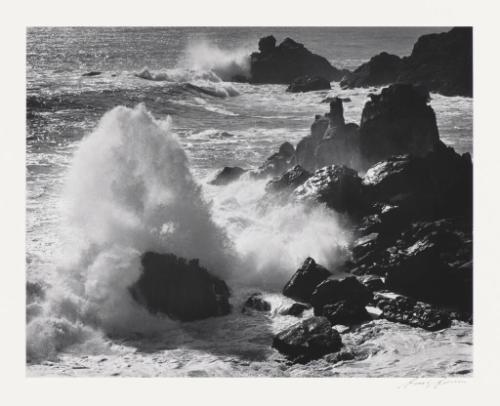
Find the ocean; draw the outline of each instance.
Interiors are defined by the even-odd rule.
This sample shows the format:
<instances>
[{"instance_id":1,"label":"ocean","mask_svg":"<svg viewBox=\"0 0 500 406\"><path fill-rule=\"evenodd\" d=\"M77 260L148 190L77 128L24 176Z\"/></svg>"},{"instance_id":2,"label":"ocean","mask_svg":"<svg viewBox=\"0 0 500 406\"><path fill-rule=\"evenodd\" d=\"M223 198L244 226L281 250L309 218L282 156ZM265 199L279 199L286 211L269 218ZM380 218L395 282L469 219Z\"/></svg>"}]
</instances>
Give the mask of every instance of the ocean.
<instances>
[{"instance_id":1,"label":"ocean","mask_svg":"<svg viewBox=\"0 0 500 406\"><path fill-rule=\"evenodd\" d=\"M226 186L214 186L207 183L223 166L256 167L286 140L295 144L307 134L315 115L327 112L329 105L320 101L334 95L351 99L344 106L346 121L359 122L368 94L380 89L342 89L334 82L331 90L295 94L285 93L285 85L254 85L230 82L232 76L249 70L249 54L256 49L259 37L272 34L279 42L288 36L328 59L335 67L352 69L382 51L408 56L419 35L449 30L445 27L279 27L130 27L27 28L27 88L26 179L27 370L28 375L113 376L373 376L401 377L466 375L472 373L472 325L459 322L442 331L430 332L378 319L342 334L343 343L355 350L355 359L332 364L323 359L300 365L291 365L270 346L273 334L298 320L278 313L290 301L278 292L308 255L329 268L339 262L352 237L341 217L326 207L275 201L264 192L266 180L243 179ZM149 314L132 300L126 288L139 277L139 255L146 250L170 252L189 258L199 258L202 264L227 281L232 291L233 312L228 316L183 324ZM472 152L472 98L431 95L431 105L436 113L441 139L461 153ZM271 314L250 316L239 313L242 302L254 291L262 292L272 305ZM102 72L94 76L81 76L91 71Z\"/></svg>"}]
</instances>

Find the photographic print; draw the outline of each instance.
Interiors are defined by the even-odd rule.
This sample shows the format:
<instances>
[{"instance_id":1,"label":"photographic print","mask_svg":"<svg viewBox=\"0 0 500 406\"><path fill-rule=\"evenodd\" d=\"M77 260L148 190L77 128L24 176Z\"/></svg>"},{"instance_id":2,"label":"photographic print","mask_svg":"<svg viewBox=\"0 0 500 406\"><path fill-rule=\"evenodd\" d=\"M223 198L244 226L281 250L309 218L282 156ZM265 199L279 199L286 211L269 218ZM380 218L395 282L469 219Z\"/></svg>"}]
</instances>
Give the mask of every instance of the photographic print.
<instances>
[{"instance_id":1,"label":"photographic print","mask_svg":"<svg viewBox=\"0 0 500 406\"><path fill-rule=\"evenodd\" d=\"M467 27L27 27L26 31L26 376L241 377L470 377L473 373L473 216L473 28Z\"/></svg>"}]
</instances>

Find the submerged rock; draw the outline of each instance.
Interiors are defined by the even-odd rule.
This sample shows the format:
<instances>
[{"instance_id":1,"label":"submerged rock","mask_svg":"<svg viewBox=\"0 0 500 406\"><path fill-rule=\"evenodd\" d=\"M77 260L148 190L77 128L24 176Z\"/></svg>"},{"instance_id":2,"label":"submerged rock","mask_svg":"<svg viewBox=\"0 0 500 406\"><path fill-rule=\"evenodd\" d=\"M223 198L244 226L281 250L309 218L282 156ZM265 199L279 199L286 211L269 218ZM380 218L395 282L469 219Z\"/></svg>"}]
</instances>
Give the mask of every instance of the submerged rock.
<instances>
[{"instance_id":1,"label":"submerged rock","mask_svg":"<svg viewBox=\"0 0 500 406\"><path fill-rule=\"evenodd\" d=\"M287 283L283 289L283 295L296 300L302 301L307 303L310 302L311 296L317 285L331 276L331 272L322 266L316 263L312 258L308 257L301 266Z\"/></svg>"},{"instance_id":2,"label":"submerged rock","mask_svg":"<svg viewBox=\"0 0 500 406\"><path fill-rule=\"evenodd\" d=\"M450 327L451 323L451 319L449 313L438 309L426 303L420 302L405 296L391 294L377 293L374 297L374 304L382 310L380 317L391 321L409 325L413 327L418 327L432 331Z\"/></svg>"},{"instance_id":3,"label":"submerged rock","mask_svg":"<svg viewBox=\"0 0 500 406\"><path fill-rule=\"evenodd\" d=\"M215 185L225 185L237 180L247 171L239 167L225 167L220 171L219 171L215 177L208 183Z\"/></svg>"},{"instance_id":4,"label":"submerged rock","mask_svg":"<svg viewBox=\"0 0 500 406\"><path fill-rule=\"evenodd\" d=\"M250 63L251 79L251 83L289 84L296 78L303 76L317 76L325 79L328 81L339 81L345 75L346 71L340 70L332 66L324 57L314 54L304 47L304 45L296 42L290 38L286 38L279 46L276 46L276 39L272 36L262 38L259 42L259 52L252 53Z\"/></svg>"},{"instance_id":5,"label":"submerged rock","mask_svg":"<svg viewBox=\"0 0 500 406\"><path fill-rule=\"evenodd\" d=\"M103 73L100 71L92 71L84 73L83 72L82 77L91 77L100 75Z\"/></svg>"},{"instance_id":6,"label":"submerged rock","mask_svg":"<svg viewBox=\"0 0 500 406\"><path fill-rule=\"evenodd\" d=\"M295 165L295 149L291 143L285 141L280 147L278 152L268 157L266 161L256 170L251 173L252 177L260 178L268 176L280 176L286 171L291 168Z\"/></svg>"},{"instance_id":7,"label":"submerged rock","mask_svg":"<svg viewBox=\"0 0 500 406\"><path fill-rule=\"evenodd\" d=\"M311 360L320 358L327 354L339 351L341 349L342 343L339 333L333 329L329 321L324 317L311 317L288 328L276 335L273 340L272 346L282 353L294 362L305 363Z\"/></svg>"},{"instance_id":8,"label":"submerged rock","mask_svg":"<svg viewBox=\"0 0 500 406\"><path fill-rule=\"evenodd\" d=\"M242 309L242 313L248 313L250 309L254 310L267 312L271 310L271 306L269 302L264 299L261 293L254 293L248 298L244 304Z\"/></svg>"},{"instance_id":9,"label":"submerged rock","mask_svg":"<svg viewBox=\"0 0 500 406\"><path fill-rule=\"evenodd\" d=\"M286 307L280 311L281 316L282 315L288 315L292 316L299 317L303 314L303 312L311 308L311 306L307 304L301 303L296 302Z\"/></svg>"},{"instance_id":10,"label":"submerged rock","mask_svg":"<svg viewBox=\"0 0 500 406\"><path fill-rule=\"evenodd\" d=\"M140 277L136 283L130 287L130 291L135 300L146 307L152 313L162 313L173 319L184 321L203 319L209 317L227 315L230 311L230 305L228 300L230 295L229 289L224 281L212 275L204 268L199 265L198 260L187 261L172 254L160 254L152 252L146 252L141 259L143 269Z\"/></svg>"},{"instance_id":11,"label":"submerged rock","mask_svg":"<svg viewBox=\"0 0 500 406\"><path fill-rule=\"evenodd\" d=\"M296 78L291 82L286 91L293 93L313 91L322 90L331 90L330 81L322 77L316 76L306 76L308 75Z\"/></svg>"}]
</instances>

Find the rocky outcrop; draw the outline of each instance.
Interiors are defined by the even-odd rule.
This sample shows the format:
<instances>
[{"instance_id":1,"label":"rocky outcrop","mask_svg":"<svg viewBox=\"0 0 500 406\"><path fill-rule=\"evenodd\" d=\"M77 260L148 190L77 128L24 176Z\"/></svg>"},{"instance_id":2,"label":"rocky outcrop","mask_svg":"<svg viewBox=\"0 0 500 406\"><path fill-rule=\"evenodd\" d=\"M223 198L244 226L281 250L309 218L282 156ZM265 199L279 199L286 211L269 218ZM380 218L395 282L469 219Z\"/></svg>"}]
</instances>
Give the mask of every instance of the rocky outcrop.
<instances>
[{"instance_id":1,"label":"rocky outcrop","mask_svg":"<svg viewBox=\"0 0 500 406\"><path fill-rule=\"evenodd\" d=\"M173 319L184 321L203 319L209 317L227 315L230 311L230 305L228 300L230 295L229 289L224 281L212 275L204 268L199 265L198 260L187 261L172 254L160 254L152 252L147 252L141 257L142 273L137 282L130 287L130 292L135 300L146 307L152 313L162 313Z\"/></svg>"},{"instance_id":2,"label":"rocky outcrop","mask_svg":"<svg viewBox=\"0 0 500 406\"><path fill-rule=\"evenodd\" d=\"M424 156L428 153L435 150L439 142L439 134L433 109L427 104L429 99L428 93L422 89L409 85L398 84L384 88L379 95L370 95L371 100L366 103L363 109L359 131L359 136L361 159L366 168L375 163L395 155L410 154L417 156Z\"/></svg>"},{"instance_id":3,"label":"rocky outcrop","mask_svg":"<svg viewBox=\"0 0 500 406\"><path fill-rule=\"evenodd\" d=\"M274 176L272 177L280 176L286 171L294 166L296 162L295 157L295 149L291 143L285 141L280 147L278 152L270 156L258 169L251 172L251 176L255 178L262 178L268 176Z\"/></svg>"},{"instance_id":4,"label":"rocky outcrop","mask_svg":"<svg viewBox=\"0 0 500 406\"><path fill-rule=\"evenodd\" d=\"M402 58L384 52L374 57L368 62L363 64L351 73L347 73L340 85L348 88L384 85L394 83L403 83L421 85L430 91L450 96L456 95L472 97L473 93L473 68L472 27L457 27L445 33L423 35L416 42L410 56Z\"/></svg>"},{"instance_id":5,"label":"rocky outcrop","mask_svg":"<svg viewBox=\"0 0 500 406\"><path fill-rule=\"evenodd\" d=\"M346 88L380 86L397 82L399 76L403 67L403 60L398 56L383 52L375 56L352 72L346 75L346 77L340 82L341 87Z\"/></svg>"},{"instance_id":6,"label":"rocky outcrop","mask_svg":"<svg viewBox=\"0 0 500 406\"><path fill-rule=\"evenodd\" d=\"M273 340L272 346L288 358L294 362L303 363L320 358L327 354L339 351L341 349L342 343L339 333L333 329L329 321L324 317L311 317L288 328L276 335Z\"/></svg>"},{"instance_id":7,"label":"rocky outcrop","mask_svg":"<svg viewBox=\"0 0 500 406\"><path fill-rule=\"evenodd\" d=\"M244 304L242 309L242 313L248 313L252 310L267 312L271 310L271 306L269 302L264 299L261 293L254 293L248 298Z\"/></svg>"},{"instance_id":8,"label":"rocky outcrop","mask_svg":"<svg viewBox=\"0 0 500 406\"><path fill-rule=\"evenodd\" d=\"M292 190L301 185L308 179L311 177L311 173L302 168L300 165L296 165L291 169L286 172L280 177L275 178L269 181L266 186L266 190L275 192L285 190Z\"/></svg>"},{"instance_id":9,"label":"rocky outcrop","mask_svg":"<svg viewBox=\"0 0 500 406\"><path fill-rule=\"evenodd\" d=\"M451 323L450 313L446 312L434 307L428 303L420 302L405 296L385 293L376 293L373 300L375 305L382 310L380 317L391 321L409 325L413 327L417 327L432 331L434 331L449 327Z\"/></svg>"},{"instance_id":10,"label":"rocky outcrop","mask_svg":"<svg viewBox=\"0 0 500 406\"><path fill-rule=\"evenodd\" d=\"M301 44L287 37L278 47L273 36L263 37L259 42L259 52L251 53L250 68L251 73L250 78L250 83L285 84L289 84L295 79L302 76L315 76L320 77L329 81L340 81L346 72L333 67L325 58L312 53Z\"/></svg>"},{"instance_id":11,"label":"rocky outcrop","mask_svg":"<svg viewBox=\"0 0 500 406\"><path fill-rule=\"evenodd\" d=\"M300 200L309 199L322 203L338 212L343 213L355 214L363 209L364 203L363 189L361 180L356 171L344 166L331 165L318 170L302 185L296 188L294 192L295 197Z\"/></svg>"},{"instance_id":12,"label":"rocky outcrop","mask_svg":"<svg viewBox=\"0 0 500 406\"><path fill-rule=\"evenodd\" d=\"M305 92L321 90L331 90L330 81L322 77L316 76L302 76L296 78L291 82L286 91L293 93Z\"/></svg>"},{"instance_id":13,"label":"rocky outcrop","mask_svg":"<svg viewBox=\"0 0 500 406\"><path fill-rule=\"evenodd\" d=\"M302 301L307 303L310 302L311 296L317 285L331 276L331 272L322 266L316 263L313 258L308 257L302 265L287 283L283 289L283 295L296 300Z\"/></svg>"},{"instance_id":14,"label":"rocky outcrop","mask_svg":"<svg viewBox=\"0 0 500 406\"><path fill-rule=\"evenodd\" d=\"M239 167L225 167L218 172L214 179L209 182L211 184L220 186L221 185L226 185L230 183L239 179L246 171L246 170Z\"/></svg>"}]
</instances>

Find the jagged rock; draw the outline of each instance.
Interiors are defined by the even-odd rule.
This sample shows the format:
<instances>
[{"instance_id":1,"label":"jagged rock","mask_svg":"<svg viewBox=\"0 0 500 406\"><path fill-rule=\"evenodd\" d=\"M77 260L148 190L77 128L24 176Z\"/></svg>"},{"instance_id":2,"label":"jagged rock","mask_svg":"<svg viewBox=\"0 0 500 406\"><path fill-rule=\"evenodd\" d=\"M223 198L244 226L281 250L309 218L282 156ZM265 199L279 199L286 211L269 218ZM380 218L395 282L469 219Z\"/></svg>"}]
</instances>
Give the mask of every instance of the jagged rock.
<instances>
[{"instance_id":1,"label":"jagged rock","mask_svg":"<svg viewBox=\"0 0 500 406\"><path fill-rule=\"evenodd\" d=\"M301 266L287 283L283 289L283 295L284 295L293 299L309 303L314 290L318 284L327 279L332 274L327 269L315 262L312 258L308 257Z\"/></svg>"},{"instance_id":2,"label":"jagged rock","mask_svg":"<svg viewBox=\"0 0 500 406\"><path fill-rule=\"evenodd\" d=\"M244 304L242 309L242 313L248 313L250 309L260 311L267 312L271 310L271 306L269 302L264 299L261 293L254 293L248 298Z\"/></svg>"},{"instance_id":3,"label":"jagged rock","mask_svg":"<svg viewBox=\"0 0 500 406\"><path fill-rule=\"evenodd\" d=\"M303 314L303 312L311 308L311 306L307 304L301 303L296 302L286 307L280 311L281 316L282 315L288 315L292 316L299 317Z\"/></svg>"},{"instance_id":4,"label":"jagged rock","mask_svg":"<svg viewBox=\"0 0 500 406\"><path fill-rule=\"evenodd\" d=\"M338 81L345 75L346 71L340 70L334 67L324 58L309 51L301 44L296 42L290 38L286 38L280 45L276 47L276 40L271 36L260 39L259 44L259 52L252 53L250 62L251 80L252 83L263 83L288 84L298 77L307 75L320 77L330 81Z\"/></svg>"},{"instance_id":5,"label":"jagged rock","mask_svg":"<svg viewBox=\"0 0 500 406\"><path fill-rule=\"evenodd\" d=\"M286 189L294 189L299 186L303 184L312 174L305 170L299 165L296 165L291 169L286 172L279 178L275 178L268 182L266 186L266 190L273 191L278 191Z\"/></svg>"},{"instance_id":6,"label":"jagged rock","mask_svg":"<svg viewBox=\"0 0 500 406\"><path fill-rule=\"evenodd\" d=\"M292 144L288 142L284 142L280 147L278 152L268 157L266 161L256 170L251 173L252 176L256 178L260 178L268 176L280 176L289 169L295 165L295 150Z\"/></svg>"},{"instance_id":7,"label":"jagged rock","mask_svg":"<svg viewBox=\"0 0 500 406\"><path fill-rule=\"evenodd\" d=\"M356 213L364 207L364 200L362 184L357 172L344 166L331 165L318 170L302 185L297 188L294 192L297 199L312 199L321 203L326 203L327 206L341 213L346 212L350 214Z\"/></svg>"},{"instance_id":8,"label":"jagged rock","mask_svg":"<svg viewBox=\"0 0 500 406\"><path fill-rule=\"evenodd\" d=\"M315 314L323 314L322 310L325 305L334 304L341 301L348 301L349 303L358 305L363 307L367 305L372 298L372 293L352 275L344 278L334 279L328 279L318 284L311 296L310 302L314 308Z\"/></svg>"},{"instance_id":9,"label":"jagged rock","mask_svg":"<svg viewBox=\"0 0 500 406\"><path fill-rule=\"evenodd\" d=\"M383 52L375 56L368 62L363 64L353 72L346 72L344 78L341 82L341 87L361 87L385 85L393 83L402 83L422 85L430 91L449 96L457 95L473 97L473 44L471 27L456 27L445 33L423 35L418 39L413 48L411 55L403 58Z\"/></svg>"},{"instance_id":10,"label":"jagged rock","mask_svg":"<svg viewBox=\"0 0 500 406\"><path fill-rule=\"evenodd\" d=\"M342 342L339 334L325 317L312 317L296 324L286 329L275 336L271 345L294 362L305 363L311 360L320 358L327 354L339 351L342 345Z\"/></svg>"},{"instance_id":11,"label":"jagged rock","mask_svg":"<svg viewBox=\"0 0 500 406\"><path fill-rule=\"evenodd\" d=\"M450 313L440 310L426 303L420 302L405 296L383 293L376 293L374 296L374 304L382 310L380 317L391 321L409 325L414 327L418 327L432 331L448 328L451 324Z\"/></svg>"},{"instance_id":12,"label":"jagged rock","mask_svg":"<svg viewBox=\"0 0 500 406\"><path fill-rule=\"evenodd\" d=\"M331 304L327 304L315 310L315 316L324 316L334 325L340 324L348 326L361 323L371 319L364 305L358 302L349 300L341 300Z\"/></svg>"},{"instance_id":13,"label":"jagged rock","mask_svg":"<svg viewBox=\"0 0 500 406\"><path fill-rule=\"evenodd\" d=\"M141 275L137 282L130 287L130 292L135 300L146 307L152 313L162 313L167 315L171 318L183 321L191 321L209 317L227 315L230 311L230 305L228 300L230 295L229 289L224 281L212 275L204 268L199 265L198 260L187 261L172 254L160 254L152 252L147 252L141 256L141 262L143 267Z\"/></svg>"},{"instance_id":14,"label":"jagged rock","mask_svg":"<svg viewBox=\"0 0 500 406\"><path fill-rule=\"evenodd\" d=\"M225 167L208 183L215 185L225 185L237 180L247 171L239 167Z\"/></svg>"},{"instance_id":15,"label":"jagged rock","mask_svg":"<svg viewBox=\"0 0 500 406\"><path fill-rule=\"evenodd\" d=\"M367 62L361 65L355 70L349 74L341 81L340 85L344 88L365 87L386 85L396 82L401 72L403 65L403 60L398 56L383 52L373 57Z\"/></svg>"},{"instance_id":16,"label":"jagged rock","mask_svg":"<svg viewBox=\"0 0 500 406\"><path fill-rule=\"evenodd\" d=\"M379 95L371 95L371 100L366 103L363 109L359 131L360 150L364 164L368 167L375 163L395 155L410 154L421 157L436 149L439 142L439 136L434 111L428 104L428 93L411 85L397 84L383 89Z\"/></svg>"},{"instance_id":17,"label":"jagged rock","mask_svg":"<svg viewBox=\"0 0 500 406\"><path fill-rule=\"evenodd\" d=\"M358 281L364 285L368 290L372 292L384 290L385 288L385 283L382 277L375 275L360 275L362 276L357 276Z\"/></svg>"},{"instance_id":18,"label":"jagged rock","mask_svg":"<svg viewBox=\"0 0 500 406\"><path fill-rule=\"evenodd\" d=\"M472 27L456 27L448 32L421 36L414 45L411 55L405 59L404 68L397 80L403 83L413 83L425 86L429 91L436 92L449 96L458 95L472 97L473 93L473 40Z\"/></svg>"},{"instance_id":19,"label":"jagged rock","mask_svg":"<svg viewBox=\"0 0 500 406\"><path fill-rule=\"evenodd\" d=\"M303 92L322 90L331 90L330 81L322 77L316 76L309 76L301 76L296 78L291 82L286 91L294 93Z\"/></svg>"}]
</instances>

